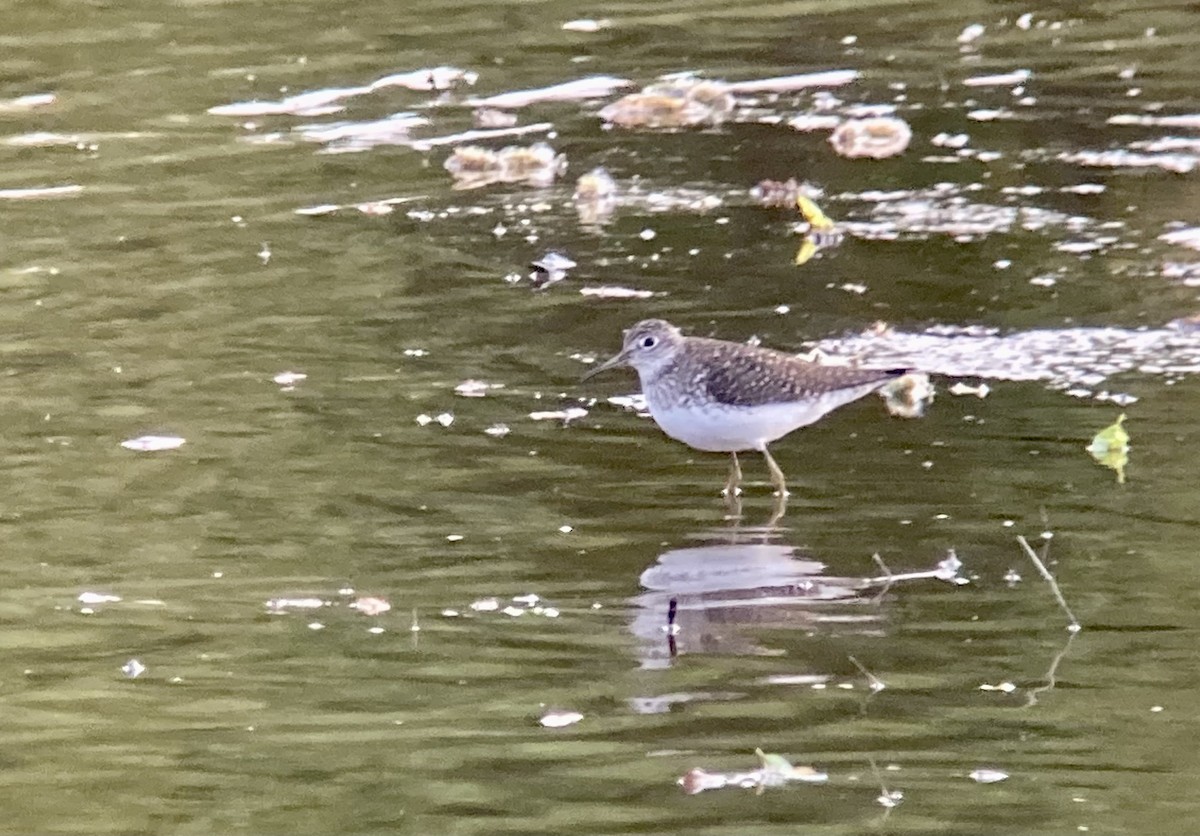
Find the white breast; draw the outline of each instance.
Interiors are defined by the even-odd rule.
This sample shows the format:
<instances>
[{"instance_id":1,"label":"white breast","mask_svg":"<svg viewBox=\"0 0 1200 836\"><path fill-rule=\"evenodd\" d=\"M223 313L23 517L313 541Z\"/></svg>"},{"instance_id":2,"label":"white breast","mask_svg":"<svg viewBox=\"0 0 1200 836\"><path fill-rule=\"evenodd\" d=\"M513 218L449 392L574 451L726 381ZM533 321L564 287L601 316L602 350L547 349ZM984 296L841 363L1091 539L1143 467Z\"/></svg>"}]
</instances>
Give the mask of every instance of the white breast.
<instances>
[{"instance_id":1,"label":"white breast","mask_svg":"<svg viewBox=\"0 0 1200 836\"><path fill-rule=\"evenodd\" d=\"M674 403L663 403L647 392L647 403L654 420L667 435L700 450L715 452L731 452L754 449L761 450L769 443L801 427L814 423L829 412L876 389L880 384L874 383L829 393L804 401L743 407L714 404L700 405L694 403L686 409Z\"/></svg>"}]
</instances>

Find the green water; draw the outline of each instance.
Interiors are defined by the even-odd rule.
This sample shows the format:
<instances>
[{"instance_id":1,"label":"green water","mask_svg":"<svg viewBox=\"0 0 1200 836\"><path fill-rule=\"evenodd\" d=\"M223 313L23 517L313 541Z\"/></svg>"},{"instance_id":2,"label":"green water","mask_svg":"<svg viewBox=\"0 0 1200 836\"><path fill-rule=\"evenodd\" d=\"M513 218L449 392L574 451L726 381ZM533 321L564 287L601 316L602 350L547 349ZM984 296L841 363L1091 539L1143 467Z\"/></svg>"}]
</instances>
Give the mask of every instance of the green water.
<instances>
[{"instance_id":1,"label":"green water","mask_svg":"<svg viewBox=\"0 0 1200 836\"><path fill-rule=\"evenodd\" d=\"M1183 4L1095 3L1043 10L987 3L335 4L295 3L5 3L0 99L52 92L53 104L0 109L0 189L80 188L0 202L0 393L4 408L0 690L4 833L774 834L779 833L1192 833L1196 771L1197 492L1194 474L1200 389L1186 333L1131 366L1092 343L1076 351L1021 335L1084 326L1154 331L1197 310L1195 282L1172 274L1200 256L1159 236L1196 223L1195 127L1109 124L1110 117L1194 114L1196 13ZM925 419L901 421L871 397L773 446L794 492L781 527L762 531L773 507L764 466L749 455L743 520L729 520L719 495L726 459L690 451L607 398L635 391L633 375L616 373L579 385L586 359L616 352L622 328L656 315L697 333L797 350L816 340L833 347L881 319L903 338L937 326L992 328L1018 339L1015 355L953 358L989 396L952 396L948 375ZM821 132L798 133L780 122L813 108L813 91L741 97L735 120L682 131L604 130L595 112L617 96L523 107L520 123L551 122L568 172L546 190L511 183L454 191L441 146L421 152L400 138L357 153L333 153L298 129L412 111L431 120L411 135L428 140L470 128L459 100L604 74L645 84L683 70L736 81L834 69L860 70L828 112L887 104L914 129L907 153L885 161L839 159ZM392 87L344 99L342 113L217 116L208 108L345 86L442 64L479 74L475 86L440 94ZM815 183L823 210L850 230L842 244L797 267L796 214L758 207L747 192L761 178ZM827 784L685 794L675 781L690 770L750 771L756 746L828 773ZM574 178L603 164L624 195L610 224L582 226L571 200ZM1083 447L1123 411L1133 443L1124 485ZM860 578L932 569L953 548L968 584L926 579L855 591ZM1083 630L1077 635L1015 537L1046 545L1050 566ZM522 278L548 249L577 261L566 280L536 291ZM177 450L137 453L120 443L149 434L187 439ZM1027 82L969 88L964 78L1029 69ZM579 292L606 285L651 292L647 298L608 298ZM1095 167L1076 155L1107 150L1143 157ZM392 609L372 617L349 607L360 596L384 597ZM538 725L551 709L584 715L564 729ZM669 599L680 603L674 656L664 628ZM476 399L454 392L468 379L498 385ZM579 17L611 21L594 33L561 29ZM588 410L568 423L530 414L571 408ZM840 599L820 604L797 592L815 584ZM392 199L392 213L362 213L356 204ZM984 767L1010 776L987 785L968 776ZM880 805L881 785L904 796L893 810ZM290 388L272 380L287 371L307 375ZM875 694L854 660L888 687ZM317 609L266 603L311 598ZM87 606L82 592L121 598Z\"/></svg>"}]
</instances>

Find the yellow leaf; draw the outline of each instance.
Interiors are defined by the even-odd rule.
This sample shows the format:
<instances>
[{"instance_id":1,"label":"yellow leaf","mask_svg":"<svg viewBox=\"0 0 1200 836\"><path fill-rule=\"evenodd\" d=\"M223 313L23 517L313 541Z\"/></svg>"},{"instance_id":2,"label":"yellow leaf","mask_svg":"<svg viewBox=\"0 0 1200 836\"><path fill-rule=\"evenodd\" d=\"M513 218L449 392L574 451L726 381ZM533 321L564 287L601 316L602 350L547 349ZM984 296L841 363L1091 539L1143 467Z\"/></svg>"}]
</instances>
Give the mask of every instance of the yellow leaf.
<instances>
[{"instance_id":1,"label":"yellow leaf","mask_svg":"<svg viewBox=\"0 0 1200 836\"><path fill-rule=\"evenodd\" d=\"M798 194L796 200L797 207L805 220L816 230L828 230L833 228L834 224L813 201L802 194Z\"/></svg>"},{"instance_id":2,"label":"yellow leaf","mask_svg":"<svg viewBox=\"0 0 1200 836\"><path fill-rule=\"evenodd\" d=\"M1125 475L1124 468L1128 461L1129 435L1122 425L1126 418L1125 414L1120 414L1116 422L1097 433L1086 448L1097 463L1116 471L1118 484L1125 484Z\"/></svg>"}]
</instances>

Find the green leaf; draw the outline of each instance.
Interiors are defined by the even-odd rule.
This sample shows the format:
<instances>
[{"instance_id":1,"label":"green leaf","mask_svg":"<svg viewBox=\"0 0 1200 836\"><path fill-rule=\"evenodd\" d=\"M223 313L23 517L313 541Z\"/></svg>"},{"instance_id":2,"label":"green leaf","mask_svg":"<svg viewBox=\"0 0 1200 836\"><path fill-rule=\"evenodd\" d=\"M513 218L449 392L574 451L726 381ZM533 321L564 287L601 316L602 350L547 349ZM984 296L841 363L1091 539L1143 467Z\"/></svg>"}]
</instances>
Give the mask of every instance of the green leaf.
<instances>
[{"instance_id":1,"label":"green leaf","mask_svg":"<svg viewBox=\"0 0 1200 836\"><path fill-rule=\"evenodd\" d=\"M1124 468L1128 461L1129 435L1122 425L1126 418L1125 414L1120 414L1116 422L1097 433L1086 449L1098 463L1115 471L1118 484L1124 484L1125 478Z\"/></svg>"},{"instance_id":2,"label":"green leaf","mask_svg":"<svg viewBox=\"0 0 1200 836\"><path fill-rule=\"evenodd\" d=\"M785 758L781 755L764 753L760 748L756 748L756 753L760 759L763 769L767 771L788 775L790 774L793 768L792 764Z\"/></svg>"}]
</instances>

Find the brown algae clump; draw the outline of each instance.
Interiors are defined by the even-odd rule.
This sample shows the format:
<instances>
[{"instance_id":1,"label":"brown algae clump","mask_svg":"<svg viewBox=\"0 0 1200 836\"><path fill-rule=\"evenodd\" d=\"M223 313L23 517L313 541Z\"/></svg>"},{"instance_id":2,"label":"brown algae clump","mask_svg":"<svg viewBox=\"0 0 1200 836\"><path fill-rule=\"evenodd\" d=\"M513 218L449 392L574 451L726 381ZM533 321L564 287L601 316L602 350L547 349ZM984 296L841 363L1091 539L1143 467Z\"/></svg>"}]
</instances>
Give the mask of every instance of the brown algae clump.
<instances>
[{"instance_id":1,"label":"brown algae clump","mask_svg":"<svg viewBox=\"0 0 1200 836\"><path fill-rule=\"evenodd\" d=\"M873 117L865 119L855 119L844 122L835 129L831 135L829 141L840 156L851 158L861 158L882 159L901 154L908 146L912 137L912 131L908 124L902 120L894 117Z\"/></svg>"},{"instance_id":2,"label":"brown algae clump","mask_svg":"<svg viewBox=\"0 0 1200 836\"><path fill-rule=\"evenodd\" d=\"M530 146L509 146L497 151L478 146L459 146L442 165L455 178L455 188L462 189L476 188L498 182L522 182L540 186L548 185L565 169L565 158L557 153L547 143L537 143Z\"/></svg>"},{"instance_id":3,"label":"brown algae clump","mask_svg":"<svg viewBox=\"0 0 1200 836\"><path fill-rule=\"evenodd\" d=\"M735 100L728 87L720 82L685 78L653 84L636 93L629 94L601 109L598 114L606 123L625 128L676 128L720 124L734 111Z\"/></svg>"}]
</instances>

